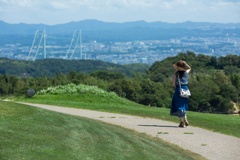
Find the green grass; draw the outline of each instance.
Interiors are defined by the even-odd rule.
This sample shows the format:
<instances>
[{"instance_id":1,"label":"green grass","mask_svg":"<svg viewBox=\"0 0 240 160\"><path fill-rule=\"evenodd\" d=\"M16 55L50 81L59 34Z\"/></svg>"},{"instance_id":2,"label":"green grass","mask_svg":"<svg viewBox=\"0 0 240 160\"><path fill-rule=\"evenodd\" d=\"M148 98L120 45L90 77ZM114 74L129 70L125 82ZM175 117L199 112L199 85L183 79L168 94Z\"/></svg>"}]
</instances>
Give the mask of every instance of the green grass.
<instances>
[{"instance_id":1,"label":"green grass","mask_svg":"<svg viewBox=\"0 0 240 160\"><path fill-rule=\"evenodd\" d=\"M135 131L104 123L85 118L78 117L46 110L39 108L24 105L11 102L4 102L0 101L0 160L6 160L35 159L42 160L50 159L59 160L66 159L72 160L76 159L93 160L97 159L101 160L124 159L134 160L149 159L185 159L206 159L199 155L183 149L175 145L170 144L161 140L162 139L147 136L147 135L135 132Z\"/></svg>"},{"instance_id":2,"label":"green grass","mask_svg":"<svg viewBox=\"0 0 240 160\"><path fill-rule=\"evenodd\" d=\"M31 98L18 98L14 100L35 103L54 105L68 107L87 109L93 110L102 111L132 115L155 118L165 120L179 123L178 118L174 116L170 116L170 110L165 108L150 107L137 104L126 99L121 98L115 99L107 97L103 97L98 95L75 94L69 95L38 95ZM194 126L207 129L212 131L221 133L233 136L240 138L240 116L226 115L215 114L192 112L188 111L187 113L188 119L190 126Z\"/></svg>"},{"instance_id":3,"label":"green grass","mask_svg":"<svg viewBox=\"0 0 240 160\"><path fill-rule=\"evenodd\" d=\"M182 134L194 134L190 132L189 132L185 132Z\"/></svg>"},{"instance_id":4,"label":"green grass","mask_svg":"<svg viewBox=\"0 0 240 160\"><path fill-rule=\"evenodd\" d=\"M170 134L167 132L158 132L158 134Z\"/></svg>"}]
</instances>

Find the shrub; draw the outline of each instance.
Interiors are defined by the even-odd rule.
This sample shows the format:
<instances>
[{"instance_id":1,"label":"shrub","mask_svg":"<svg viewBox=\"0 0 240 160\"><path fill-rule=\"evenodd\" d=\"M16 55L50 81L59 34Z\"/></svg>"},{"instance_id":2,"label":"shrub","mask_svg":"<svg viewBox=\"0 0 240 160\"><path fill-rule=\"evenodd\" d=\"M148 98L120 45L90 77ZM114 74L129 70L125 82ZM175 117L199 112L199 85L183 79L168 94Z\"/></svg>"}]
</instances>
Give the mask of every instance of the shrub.
<instances>
[{"instance_id":1,"label":"shrub","mask_svg":"<svg viewBox=\"0 0 240 160\"><path fill-rule=\"evenodd\" d=\"M76 93L83 94L91 94L100 95L106 97L118 98L118 95L116 93L112 92L108 92L95 86L89 86L82 84L76 85L72 83L64 86L62 86L62 85L54 87L49 87L46 89L40 90L42 91L37 92L38 95L43 95L50 94L54 95L65 94L72 94Z\"/></svg>"}]
</instances>

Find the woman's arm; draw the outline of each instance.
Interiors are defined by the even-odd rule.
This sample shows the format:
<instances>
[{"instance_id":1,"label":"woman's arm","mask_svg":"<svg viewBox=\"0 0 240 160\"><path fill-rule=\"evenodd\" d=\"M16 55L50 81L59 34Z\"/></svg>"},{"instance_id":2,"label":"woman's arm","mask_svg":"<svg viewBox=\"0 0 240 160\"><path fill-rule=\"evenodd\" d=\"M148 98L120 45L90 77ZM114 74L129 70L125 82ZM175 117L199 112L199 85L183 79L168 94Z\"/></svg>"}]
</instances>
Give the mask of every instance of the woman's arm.
<instances>
[{"instance_id":1,"label":"woman's arm","mask_svg":"<svg viewBox=\"0 0 240 160\"><path fill-rule=\"evenodd\" d=\"M172 82L172 86L175 86L176 78L176 73L174 73Z\"/></svg>"},{"instance_id":2,"label":"woman's arm","mask_svg":"<svg viewBox=\"0 0 240 160\"><path fill-rule=\"evenodd\" d=\"M185 65L188 69L185 71L188 73L191 71L191 67L184 61L183 61Z\"/></svg>"}]
</instances>

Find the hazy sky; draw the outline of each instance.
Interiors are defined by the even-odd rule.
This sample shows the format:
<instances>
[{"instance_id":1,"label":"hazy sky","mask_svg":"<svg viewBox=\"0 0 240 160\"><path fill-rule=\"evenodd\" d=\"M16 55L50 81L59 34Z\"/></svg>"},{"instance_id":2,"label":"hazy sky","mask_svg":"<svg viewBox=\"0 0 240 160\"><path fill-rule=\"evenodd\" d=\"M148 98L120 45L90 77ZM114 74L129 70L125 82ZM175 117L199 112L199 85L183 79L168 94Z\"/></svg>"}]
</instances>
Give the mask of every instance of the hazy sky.
<instances>
[{"instance_id":1,"label":"hazy sky","mask_svg":"<svg viewBox=\"0 0 240 160\"><path fill-rule=\"evenodd\" d=\"M0 0L0 20L10 23L34 23L55 24L64 23L72 21L78 21L86 19L95 19L108 22L124 22L142 20L149 22L157 21L170 22L172 23L189 21L200 22L214 22L227 23L231 22L238 23L240 22L240 0Z\"/></svg>"}]
</instances>

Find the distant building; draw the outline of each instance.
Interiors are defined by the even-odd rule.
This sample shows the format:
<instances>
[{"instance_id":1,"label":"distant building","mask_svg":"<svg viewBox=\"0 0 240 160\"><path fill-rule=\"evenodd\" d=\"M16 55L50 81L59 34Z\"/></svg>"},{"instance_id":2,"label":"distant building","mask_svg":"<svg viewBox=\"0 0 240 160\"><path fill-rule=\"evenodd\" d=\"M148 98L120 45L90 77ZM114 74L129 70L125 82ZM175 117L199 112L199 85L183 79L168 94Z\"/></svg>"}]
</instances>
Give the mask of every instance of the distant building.
<instances>
[{"instance_id":1,"label":"distant building","mask_svg":"<svg viewBox=\"0 0 240 160\"><path fill-rule=\"evenodd\" d=\"M30 74L26 73L22 73L22 77L30 77Z\"/></svg>"},{"instance_id":2,"label":"distant building","mask_svg":"<svg viewBox=\"0 0 240 160\"><path fill-rule=\"evenodd\" d=\"M139 61L140 63L144 63L147 64L148 62L147 58L140 58Z\"/></svg>"}]
</instances>

